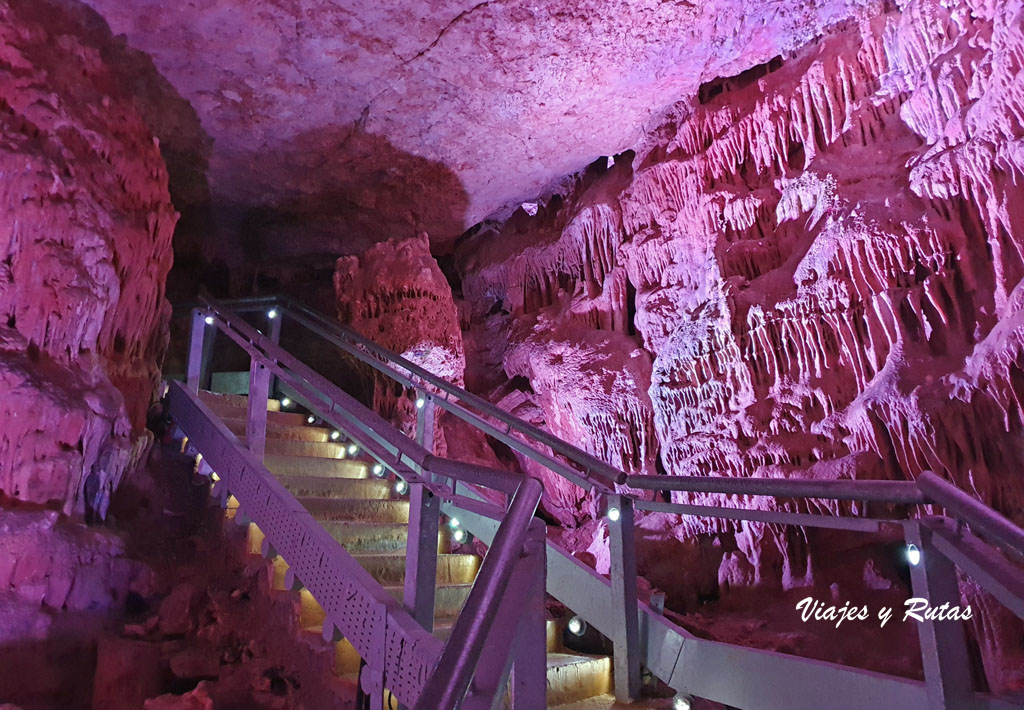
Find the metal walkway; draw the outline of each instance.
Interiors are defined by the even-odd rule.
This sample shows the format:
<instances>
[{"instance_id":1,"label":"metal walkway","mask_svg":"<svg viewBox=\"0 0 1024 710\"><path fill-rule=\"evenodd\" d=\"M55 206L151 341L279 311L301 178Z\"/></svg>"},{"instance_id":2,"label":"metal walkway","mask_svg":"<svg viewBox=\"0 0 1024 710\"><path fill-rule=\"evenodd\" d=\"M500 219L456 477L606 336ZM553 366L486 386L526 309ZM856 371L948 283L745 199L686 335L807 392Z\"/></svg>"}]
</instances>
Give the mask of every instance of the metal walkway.
<instances>
[{"instance_id":1,"label":"metal walkway","mask_svg":"<svg viewBox=\"0 0 1024 710\"><path fill-rule=\"evenodd\" d=\"M929 472L914 481L812 481L625 475L577 448L444 381L308 308L277 297L218 303L207 301L192 311L186 382L169 383L169 414L202 459L202 471L216 474L215 492L239 506L235 517L259 527L264 555L286 561L285 585L304 589L323 608L325 638L349 641L364 663L358 682L376 710L382 709L389 694L408 709L443 710L509 707L518 710L546 708L544 593L555 597L614 643L614 692L622 701L638 697L642 667L678 692L676 707L686 708L690 695L749 710L798 710L1023 708L1021 699L997 698L974 691L963 624L947 621L918 623L925 682L694 637L647 604L638 602L633 520L635 510L654 510L696 516L867 532L896 529L921 552L921 563L910 567L914 596L958 601L957 567L1017 615L1024 619L1024 530ZM384 477L407 489L409 507L402 604L366 570L267 468L268 406L272 385L367 454ZM610 531L612 579L602 577L547 539L545 527L534 515L543 490L537 480L435 456L423 444L433 442L434 408L439 406L580 487L603 496ZM279 346L283 320L344 351L415 394L418 418L413 440ZM946 514L896 519L818 515L645 501L620 492L621 488L875 502L943 509ZM490 547L446 641L433 637L440 515L443 511ZM208 379L214 333L221 333L243 350L250 362L246 423L233 431L199 396Z\"/></svg>"}]
</instances>

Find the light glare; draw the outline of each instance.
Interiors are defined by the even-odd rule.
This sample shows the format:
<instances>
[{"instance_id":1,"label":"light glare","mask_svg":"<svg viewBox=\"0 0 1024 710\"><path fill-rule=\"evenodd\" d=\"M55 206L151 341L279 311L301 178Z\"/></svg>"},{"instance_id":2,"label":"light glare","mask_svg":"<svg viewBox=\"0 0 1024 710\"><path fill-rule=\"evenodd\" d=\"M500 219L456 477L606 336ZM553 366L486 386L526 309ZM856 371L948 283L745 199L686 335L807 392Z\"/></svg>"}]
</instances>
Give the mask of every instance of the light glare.
<instances>
[{"instance_id":1,"label":"light glare","mask_svg":"<svg viewBox=\"0 0 1024 710\"><path fill-rule=\"evenodd\" d=\"M425 406L425 402L426 403L424 398L421 397L416 399L415 405L417 409L421 409Z\"/></svg>"},{"instance_id":2,"label":"light glare","mask_svg":"<svg viewBox=\"0 0 1024 710\"><path fill-rule=\"evenodd\" d=\"M204 320L205 320L206 325L213 325L214 323L214 318L211 316L206 316Z\"/></svg>"},{"instance_id":3,"label":"light glare","mask_svg":"<svg viewBox=\"0 0 1024 710\"><path fill-rule=\"evenodd\" d=\"M269 319L274 319L278 316L278 312L277 309L272 309L268 311L267 315Z\"/></svg>"},{"instance_id":4,"label":"light glare","mask_svg":"<svg viewBox=\"0 0 1024 710\"><path fill-rule=\"evenodd\" d=\"M921 562L921 552L917 546L913 544L908 544L906 552L907 558L910 565L915 566Z\"/></svg>"},{"instance_id":5,"label":"light glare","mask_svg":"<svg viewBox=\"0 0 1024 710\"><path fill-rule=\"evenodd\" d=\"M621 518L621 513L618 508L613 506L608 509L607 514L607 518L612 522L616 522Z\"/></svg>"}]
</instances>

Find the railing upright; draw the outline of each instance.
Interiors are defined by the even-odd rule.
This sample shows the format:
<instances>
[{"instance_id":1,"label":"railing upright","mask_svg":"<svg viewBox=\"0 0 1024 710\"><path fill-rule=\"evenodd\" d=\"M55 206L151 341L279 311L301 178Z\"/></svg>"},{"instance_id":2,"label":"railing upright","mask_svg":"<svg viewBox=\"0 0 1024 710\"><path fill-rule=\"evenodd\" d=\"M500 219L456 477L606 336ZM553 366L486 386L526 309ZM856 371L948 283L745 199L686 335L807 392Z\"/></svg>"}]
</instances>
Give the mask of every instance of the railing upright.
<instances>
[{"instance_id":1,"label":"railing upright","mask_svg":"<svg viewBox=\"0 0 1024 710\"><path fill-rule=\"evenodd\" d=\"M608 505L607 516L609 531L612 597L614 620L614 631L612 635L614 681L616 700L626 702L640 697L640 638L637 608L637 571L635 541L635 521L633 501L630 497L616 494L607 496Z\"/></svg>"},{"instance_id":2,"label":"railing upright","mask_svg":"<svg viewBox=\"0 0 1024 710\"><path fill-rule=\"evenodd\" d=\"M436 586L438 541L440 520L440 500L421 483L413 482L409 492L409 543L406 550L406 574L404 584L404 604L412 616L428 631L433 630L433 623ZM430 453L434 454L433 409L432 403L417 392L417 419L415 436L416 442ZM430 474L421 469L418 473L426 477Z\"/></svg>"},{"instance_id":3,"label":"railing upright","mask_svg":"<svg viewBox=\"0 0 1024 710\"><path fill-rule=\"evenodd\" d=\"M267 414L271 373L268 367L258 359L253 357L250 362L249 394L247 400L246 444L248 448L259 460L263 460L265 449L267 421Z\"/></svg>"},{"instance_id":4,"label":"railing upright","mask_svg":"<svg viewBox=\"0 0 1024 710\"><path fill-rule=\"evenodd\" d=\"M207 333L206 313L197 308L192 310L192 316L186 374L186 383L190 392L197 394L204 383L207 357L206 340L212 341L213 333Z\"/></svg>"},{"instance_id":5,"label":"railing upright","mask_svg":"<svg viewBox=\"0 0 1024 710\"><path fill-rule=\"evenodd\" d=\"M964 710L973 706L973 682L963 623L957 619L937 620L926 617L924 621L917 624L929 710ZM931 532L926 521L915 521L904 523L906 540L918 548L921 560L910 566L912 589L915 597L931 600L943 600L952 605L959 605L960 594L955 565L931 544Z\"/></svg>"}]
</instances>

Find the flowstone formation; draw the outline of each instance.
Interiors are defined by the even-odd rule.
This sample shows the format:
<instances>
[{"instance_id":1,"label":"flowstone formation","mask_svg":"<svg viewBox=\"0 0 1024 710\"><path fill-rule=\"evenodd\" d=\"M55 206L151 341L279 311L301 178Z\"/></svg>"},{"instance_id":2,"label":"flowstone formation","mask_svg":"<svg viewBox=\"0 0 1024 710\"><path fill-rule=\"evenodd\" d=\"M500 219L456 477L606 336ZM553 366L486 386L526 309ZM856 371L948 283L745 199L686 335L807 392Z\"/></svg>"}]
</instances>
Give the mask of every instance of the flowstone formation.
<instances>
[{"instance_id":1,"label":"flowstone formation","mask_svg":"<svg viewBox=\"0 0 1024 710\"><path fill-rule=\"evenodd\" d=\"M152 440L145 430L145 415L159 379L158 359L164 350L169 307L162 295L171 260L170 239L178 216L169 203L166 172L156 143L128 97L119 92L99 52L30 15L35 11L29 3L0 5L0 172L5 176L0 187L0 422L0 495L8 499L58 506L67 514L89 511L104 516L111 492Z\"/></svg>"},{"instance_id":2,"label":"flowstone formation","mask_svg":"<svg viewBox=\"0 0 1024 710\"><path fill-rule=\"evenodd\" d=\"M523 402L539 411L546 427L624 470L673 475L910 479L932 469L1020 524L1024 502L1021 480L1024 382L1024 195L1021 191L1024 35L1021 3L913 0L835 27L819 42L702 88L696 100L678 104L637 151L594 164L568 193L528 206L503 223L487 225L459 246L457 264L470 317L467 349L480 353L509 379L489 394L499 402L513 384ZM649 523L646 537L716 539L719 550L702 563L719 564L718 594L829 585L836 542L809 531L686 517ZM994 690L1024 686L1019 659L982 645L987 681ZM968 583L962 589L992 628L1016 628ZM861 585L891 584L897 574L890 564L866 563ZM722 503L722 497L673 493L676 502ZM784 509L833 512L834 504L812 501ZM742 505L765 508L767 500L753 497ZM566 508L562 520L579 519L579 509ZM601 539L591 544L600 564Z\"/></svg>"},{"instance_id":3,"label":"flowstone formation","mask_svg":"<svg viewBox=\"0 0 1024 710\"><path fill-rule=\"evenodd\" d=\"M458 316L451 289L438 264L431 255L427 234L407 239L395 239L375 245L360 256L341 257L337 260L334 281L338 318L364 336L445 380L462 386L466 363ZM411 433L415 425L416 413L413 399L387 378L374 376L373 409Z\"/></svg>"}]
</instances>

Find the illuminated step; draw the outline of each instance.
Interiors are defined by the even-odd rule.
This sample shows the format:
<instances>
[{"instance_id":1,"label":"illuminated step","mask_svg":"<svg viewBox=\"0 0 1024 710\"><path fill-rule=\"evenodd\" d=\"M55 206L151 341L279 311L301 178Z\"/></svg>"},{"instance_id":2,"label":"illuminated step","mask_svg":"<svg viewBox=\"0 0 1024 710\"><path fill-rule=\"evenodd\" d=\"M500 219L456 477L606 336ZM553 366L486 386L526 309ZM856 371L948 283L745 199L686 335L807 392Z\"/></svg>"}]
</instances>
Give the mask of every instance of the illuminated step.
<instances>
[{"instance_id":1,"label":"illuminated step","mask_svg":"<svg viewBox=\"0 0 1024 710\"><path fill-rule=\"evenodd\" d=\"M460 585L442 585L437 587L435 591L435 617L441 619L454 617L458 614L465 602L473 585L467 584ZM326 617L326 613L308 590L304 588L300 592L300 624L303 629L321 629ZM403 588L399 586L392 586L383 588L388 593L397 601L402 602Z\"/></svg>"},{"instance_id":2,"label":"illuminated step","mask_svg":"<svg viewBox=\"0 0 1024 710\"><path fill-rule=\"evenodd\" d=\"M408 525L400 523L373 523L349 521L322 521L321 525L343 546L352 554L375 552L390 552L405 551L408 534ZM440 552L447 543L446 530L442 529L438 536Z\"/></svg>"},{"instance_id":3,"label":"illuminated step","mask_svg":"<svg viewBox=\"0 0 1024 710\"><path fill-rule=\"evenodd\" d=\"M385 586L402 584L405 577L406 553L402 551L397 553L366 553L354 555L355 559L379 582ZM437 558L437 575L436 580L438 584L461 584L472 583L476 576L479 566L479 557L471 554L439 554Z\"/></svg>"},{"instance_id":4,"label":"illuminated step","mask_svg":"<svg viewBox=\"0 0 1024 710\"><path fill-rule=\"evenodd\" d=\"M286 476L303 475L358 479L367 478L370 474L370 466L367 462L355 459L334 459L298 456L267 455L264 459L264 466L275 475Z\"/></svg>"},{"instance_id":5,"label":"illuminated step","mask_svg":"<svg viewBox=\"0 0 1024 710\"><path fill-rule=\"evenodd\" d=\"M409 502L405 500L387 500L345 499L318 497L299 497L298 500L317 521L347 521L393 523L407 523L409 519Z\"/></svg>"},{"instance_id":6,"label":"illuminated step","mask_svg":"<svg viewBox=\"0 0 1024 710\"><path fill-rule=\"evenodd\" d=\"M567 653L547 653L547 703L551 706L573 703L597 696L607 695L612 689L611 659L606 656L591 656Z\"/></svg>"},{"instance_id":7,"label":"illuminated step","mask_svg":"<svg viewBox=\"0 0 1024 710\"><path fill-rule=\"evenodd\" d=\"M321 427L302 425L285 425L269 421L267 421L267 440L281 440L302 441L318 443L325 443L329 442L330 431ZM247 424L247 420L243 418L222 418L222 420L235 435L244 438Z\"/></svg>"},{"instance_id":8,"label":"illuminated step","mask_svg":"<svg viewBox=\"0 0 1024 710\"><path fill-rule=\"evenodd\" d=\"M265 455L274 455L300 457L318 457L335 460L347 458L346 445L330 441L322 442L296 441L268 438L265 443Z\"/></svg>"},{"instance_id":9,"label":"illuminated step","mask_svg":"<svg viewBox=\"0 0 1024 710\"><path fill-rule=\"evenodd\" d=\"M306 497L383 500L392 498L393 493L393 486L388 482L374 478L370 479L336 478L319 476L295 475L293 476L283 476L279 480L284 487L296 497Z\"/></svg>"}]
</instances>

